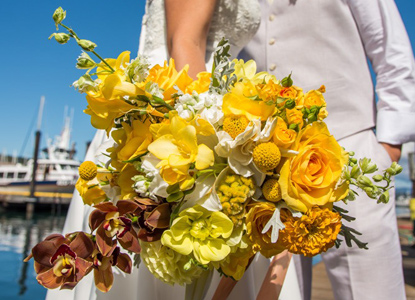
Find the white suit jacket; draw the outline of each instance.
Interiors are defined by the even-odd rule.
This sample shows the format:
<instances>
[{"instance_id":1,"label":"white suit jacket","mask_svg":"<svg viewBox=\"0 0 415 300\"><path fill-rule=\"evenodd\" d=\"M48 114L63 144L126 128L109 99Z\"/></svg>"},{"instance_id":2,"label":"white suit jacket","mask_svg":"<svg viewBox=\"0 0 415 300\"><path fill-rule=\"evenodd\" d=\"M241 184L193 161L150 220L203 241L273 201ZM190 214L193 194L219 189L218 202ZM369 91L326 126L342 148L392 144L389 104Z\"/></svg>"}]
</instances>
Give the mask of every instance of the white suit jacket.
<instances>
[{"instance_id":1,"label":"white suit jacket","mask_svg":"<svg viewBox=\"0 0 415 300\"><path fill-rule=\"evenodd\" d=\"M281 79L291 73L295 84L307 90L319 88L322 83L327 89L325 96L329 113L327 123L333 135L339 139L376 126L378 141L394 144L399 144L415 139L415 69L413 55L409 40L395 3L391 0L262 0L262 22L257 34L240 55L244 59L252 58L257 62L258 70L271 72ZM367 59L371 62L377 78L376 92L379 100L376 106L374 89Z\"/></svg>"}]
</instances>

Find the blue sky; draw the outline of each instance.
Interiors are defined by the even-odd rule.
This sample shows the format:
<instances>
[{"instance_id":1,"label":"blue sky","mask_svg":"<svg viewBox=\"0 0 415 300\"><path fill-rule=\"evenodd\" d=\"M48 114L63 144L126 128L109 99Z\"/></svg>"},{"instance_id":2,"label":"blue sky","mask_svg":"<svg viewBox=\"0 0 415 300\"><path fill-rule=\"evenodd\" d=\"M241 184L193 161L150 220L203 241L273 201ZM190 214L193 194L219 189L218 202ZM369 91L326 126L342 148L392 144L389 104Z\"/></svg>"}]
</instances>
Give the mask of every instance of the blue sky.
<instances>
[{"instance_id":1,"label":"blue sky","mask_svg":"<svg viewBox=\"0 0 415 300\"><path fill-rule=\"evenodd\" d=\"M2 39L0 50L2 69L0 73L1 100L0 121L0 151L9 154L23 152L23 156L32 156L33 146L33 128L32 121L37 114L40 98L43 94L46 98L42 128L42 147L46 144L46 137L53 137L61 132L65 105L74 109L72 140L76 142L79 160L83 158L86 142L91 140L95 131L90 124L89 117L81 111L86 107L86 101L83 96L70 87L73 81L83 74L82 70L77 70L74 65L81 49L73 41L65 45L61 45L47 38L56 30L51 16L57 7L62 6L67 12L67 18L64 23L71 26L81 38L87 38L98 44L97 52L104 57L115 57L124 50L130 50L133 57L137 51L145 0L123 0L117 1L99 0L59 0L36 1L22 0L20 1L2 1L2 7L0 11L0 35ZM395 0L406 26L413 47L415 47L415 21L412 16L415 11L415 0ZM23 148L24 142L29 133L29 139L25 148Z\"/></svg>"}]
</instances>

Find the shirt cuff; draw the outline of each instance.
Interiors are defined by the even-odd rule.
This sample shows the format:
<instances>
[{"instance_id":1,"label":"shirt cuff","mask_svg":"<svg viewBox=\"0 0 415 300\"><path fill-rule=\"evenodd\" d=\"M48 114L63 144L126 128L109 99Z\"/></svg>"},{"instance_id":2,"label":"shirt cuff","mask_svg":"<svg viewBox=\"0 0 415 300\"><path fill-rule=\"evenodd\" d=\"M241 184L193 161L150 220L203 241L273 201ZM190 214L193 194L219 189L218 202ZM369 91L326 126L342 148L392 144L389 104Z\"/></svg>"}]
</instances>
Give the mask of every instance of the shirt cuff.
<instances>
[{"instance_id":1,"label":"shirt cuff","mask_svg":"<svg viewBox=\"0 0 415 300\"><path fill-rule=\"evenodd\" d=\"M411 141L415 141L415 112L390 111L388 110L381 110L377 112L376 133L378 141L394 145L399 145Z\"/></svg>"}]
</instances>

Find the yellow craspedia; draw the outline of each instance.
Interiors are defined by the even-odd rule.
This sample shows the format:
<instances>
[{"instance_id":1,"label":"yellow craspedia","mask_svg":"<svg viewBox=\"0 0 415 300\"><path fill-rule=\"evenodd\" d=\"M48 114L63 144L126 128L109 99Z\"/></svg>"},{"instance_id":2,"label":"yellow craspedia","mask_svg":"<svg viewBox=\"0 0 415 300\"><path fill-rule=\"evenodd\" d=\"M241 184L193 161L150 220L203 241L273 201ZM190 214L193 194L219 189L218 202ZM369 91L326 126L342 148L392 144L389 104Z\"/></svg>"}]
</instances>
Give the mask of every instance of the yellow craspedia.
<instances>
[{"instance_id":1,"label":"yellow craspedia","mask_svg":"<svg viewBox=\"0 0 415 300\"><path fill-rule=\"evenodd\" d=\"M245 130L249 123L249 120L243 115L231 115L225 117L223 123L223 130L226 132L234 139L241 133Z\"/></svg>"},{"instance_id":2,"label":"yellow craspedia","mask_svg":"<svg viewBox=\"0 0 415 300\"><path fill-rule=\"evenodd\" d=\"M87 181L89 181L93 179L97 176L97 166L91 161L84 161L79 167L79 174L81 178Z\"/></svg>"},{"instance_id":3,"label":"yellow craspedia","mask_svg":"<svg viewBox=\"0 0 415 300\"><path fill-rule=\"evenodd\" d=\"M277 167L280 162L281 158L281 154L279 148L275 144L271 142L266 142L268 143L263 143L256 146L253 151L253 160L255 164L260 170L264 171L268 171L273 169Z\"/></svg>"},{"instance_id":4,"label":"yellow craspedia","mask_svg":"<svg viewBox=\"0 0 415 300\"><path fill-rule=\"evenodd\" d=\"M266 200L273 202L276 202L282 199L281 192L281 190L277 179L270 179L266 181L262 187L262 191L264 196Z\"/></svg>"}]
</instances>

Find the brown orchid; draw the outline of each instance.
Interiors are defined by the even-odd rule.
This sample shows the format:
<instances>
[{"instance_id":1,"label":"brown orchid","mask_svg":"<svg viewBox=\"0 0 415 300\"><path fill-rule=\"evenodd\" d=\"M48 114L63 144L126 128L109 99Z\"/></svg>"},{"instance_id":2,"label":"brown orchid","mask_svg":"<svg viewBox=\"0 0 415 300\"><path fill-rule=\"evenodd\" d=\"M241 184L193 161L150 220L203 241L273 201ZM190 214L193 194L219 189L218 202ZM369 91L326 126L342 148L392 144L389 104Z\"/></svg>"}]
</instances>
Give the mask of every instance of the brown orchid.
<instances>
[{"instance_id":1,"label":"brown orchid","mask_svg":"<svg viewBox=\"0 0 415 300\"><path fill-rule=\"evenodd\" d=\"M138 235L138 239L148 242L152 242L160 240L162 234L165 230L169 228L170 218L171 214L170 203L159 203L155 201L148 198L135 198L135 202L136 202L138 206L134 213L134 214L138 216L138 224L140 228Z\"/></svg>"},{"instance_id":2,"label":"brown orchid","mask_svg":"<svg viewBox=\"0 0 415 300\"><path fill-rule=\"evenodd\" d=\"M96 241L98 249L103 256L108 256L113 252L116 245L116 241L118 241L124 249L128 250L135 253L140 253L141 249L137 238L137 234L132 226L132 222L126 215L133 212L136 208L136 206L133 201L127 200L121 200L115 205L110 202L101 203L94 206L96 208L90 215L89 224L92 231L96 231Z\"/></svg>"},{"instance_id":3,"label":"brown orchid","mask_svg":"<svg viewBox=\"0 0 415 300\"><path fill-rule=\"evenodd\" d=\"M88 260L93 252L94 248L94 244L90 238L82 232L64 236L57 234L50 235L43 241L38 244L33 248L31 254L25 259L25 263L33 257L35 261L34 266L37 275L36 280L43 286L50 289L54 289L59 287L62 289L73 289L76 285L84 276L90 272L93 264Z\"/></svg>"},{"instance_id":4,"label":"brown orchid","mask_svg":"<svg viewBox=\"0 0 415 300\"><path fill-rule=\"evenodd\" d=\"M115 266L125 273L130 274L132 269L132 263L131 259L128 254L120 253L120 247L115 247L111 253L107 256L103 256L97 249L94 251L93 258L94 278L95 284L98 289L103 292L108 292L111 288L114 280L112 267Z\"/></svg>"}]
</instances>

